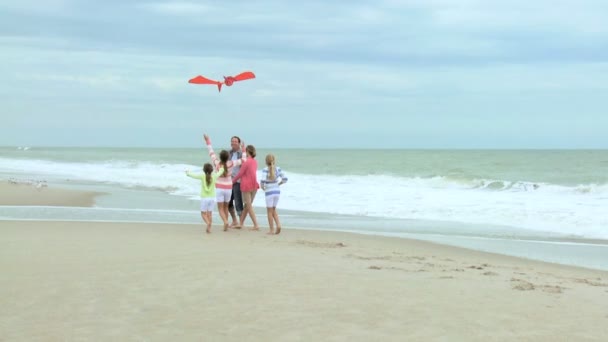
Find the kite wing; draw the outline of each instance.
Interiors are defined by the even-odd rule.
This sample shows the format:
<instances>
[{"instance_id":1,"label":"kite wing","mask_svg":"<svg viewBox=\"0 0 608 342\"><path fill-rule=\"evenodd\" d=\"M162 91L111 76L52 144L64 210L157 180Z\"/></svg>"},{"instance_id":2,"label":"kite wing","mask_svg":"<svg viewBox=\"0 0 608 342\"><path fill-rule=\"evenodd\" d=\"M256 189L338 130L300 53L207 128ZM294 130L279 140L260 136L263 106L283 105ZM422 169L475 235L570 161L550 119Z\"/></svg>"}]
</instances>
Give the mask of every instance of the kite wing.
<instances>
[{"instance_id":1,"label":"kite wing","mask_svg":"<svg viewBox=\"0 0 608 342\"><path fill-rule=\"evenodd\" d=\"M217 85L218 89L218 91L221 91L222 83L222 82L217 81L209 79L206 78L200 75L189 80L189 83L196 84L204 84Z\"/></svg>"},{"instance_id":2,"label":"kite wing","mask_svg":"<svg viewBox=\"0 0 608 342\"><path fill-rule=\"evenodd\" d=\"M208 79L200 75L189 80L189 83L196 84L205 84L218 85L222 83L214 80Z\"/></svg>"},{"instance_id":3,"label":"kite wing","mask_svg":"<svg viewBox=\"0 0 608 342\"><path fill-rule=\"evenodd\" d=\"M241 81L255 78L255 76L253 72L246 71L235 76L234 77L235 81Z\"/></svg>"}]
</instances>

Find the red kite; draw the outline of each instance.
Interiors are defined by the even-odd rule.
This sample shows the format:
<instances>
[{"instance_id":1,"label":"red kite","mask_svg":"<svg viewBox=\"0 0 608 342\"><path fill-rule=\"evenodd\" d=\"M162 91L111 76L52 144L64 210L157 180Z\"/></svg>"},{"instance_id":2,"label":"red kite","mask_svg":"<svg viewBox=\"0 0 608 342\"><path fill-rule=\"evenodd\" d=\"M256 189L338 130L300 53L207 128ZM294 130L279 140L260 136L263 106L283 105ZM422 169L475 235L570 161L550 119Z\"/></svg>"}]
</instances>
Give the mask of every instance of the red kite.
<instances>
[{"instance_id":1,"label":"red kite","mask_svg":"<svg viewBox=\"0 0 608 342\"><path fill-rule=\"evenodd\" d=\"M248 71L239 74L235 76L227 76L229 77L224 76L224 81L222 82L209 79L204 77L200 75L193 78L189 80L189 83L196 84L204 84L217 85L219 91L221 91L222 85L224 84L227 86L232 86L234 82L246 80L256 78L253 72Z\"/></svg>"}]
</instances>

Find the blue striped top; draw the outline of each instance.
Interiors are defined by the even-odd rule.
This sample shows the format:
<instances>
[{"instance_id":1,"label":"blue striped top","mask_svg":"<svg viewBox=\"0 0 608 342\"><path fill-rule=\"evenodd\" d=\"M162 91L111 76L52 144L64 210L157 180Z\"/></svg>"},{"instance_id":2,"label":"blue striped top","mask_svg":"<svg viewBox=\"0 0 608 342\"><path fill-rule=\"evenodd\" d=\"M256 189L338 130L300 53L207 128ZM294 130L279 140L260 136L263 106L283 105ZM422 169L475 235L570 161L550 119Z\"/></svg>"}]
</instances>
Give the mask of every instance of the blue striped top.
<instances>
[{"instance_id":1,"label":"blue striped top","mask_svg":"<svg viewBox=\"0 0 608 342\"><path fill-rule=\"evenodd\" d=\"M262 170L262 174L260 182L261 188L265 190L266 196L280 194L280 184L284 183L288 181L287 177L280 167L275 167L275 179L271 181L268 179L270 175L269 168L270 167L266 167Z\"/></svg>"}]
</instances>

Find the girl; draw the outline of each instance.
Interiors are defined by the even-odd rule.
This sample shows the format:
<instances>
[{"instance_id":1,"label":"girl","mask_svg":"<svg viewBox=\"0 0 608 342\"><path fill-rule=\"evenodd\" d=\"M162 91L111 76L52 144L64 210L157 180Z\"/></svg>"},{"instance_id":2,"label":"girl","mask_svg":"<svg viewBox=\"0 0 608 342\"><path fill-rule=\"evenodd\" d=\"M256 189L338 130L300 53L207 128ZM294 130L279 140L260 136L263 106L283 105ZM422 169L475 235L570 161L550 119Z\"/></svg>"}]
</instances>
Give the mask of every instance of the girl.
<instances>
[{"instance_id":1,"label":"girl","mask_svg":"<svg viewBox=\"0 0 608 342\"><path fill-rule=\"evenodd\" d=\"M257 182L257 161L255 160L256 150L254 146L248 145L246 148L246 153L248 158L246 162L242 164L238 174L233 179L233 183L234 183L241 179L241 188L243 199L244 208L240 220L240 224L242 227L248 213L254 224L252 230L259 230L259 229L255 213L252 206L259 185Z\"/></svg>"},{"instance_id":2,"label":"girl","mask_svg":"<svg viewBox=\"0 0 608 342\"><path fill-rule=\"evenodd\" d=\"M201 180L201 216L203 220L207 225L206 232L211 234L212 216L213 204L214 204L216 195L215 186L216 181L220 174L225 172L224 168L213 174L213 167L210 163L206 163L203 167L204 175L195 175L186 170L186 175L189 177Z\"/></svg>"},{"instance_id":3,"label":"girl","mask_svg":"<svg viewBox=\"0 0 608 342\"><path fill-rule=\"evenodd\" d=\"M224 150L221 151L218 159L212 147L210 137L204 133L204 139L208 149L209 154L216 170L224 169L216 183L216 197L219 214L224 224L224 231L228 230L229 205L232 194L233 183L232 180L232 169L239 166L247 160L244 143L240 144L243 151L242 158L235 160L229 160L229 155L228 151ZM241 227L235 224L234 228L239 228Z\"/></svg>"},{"instance_id":4,"label":"girl","mask_svg":"<svg viewBox=\"0 0 608 342\"><path fill-rule=\"evenodd\" d=\"M279 166L278 168L275 163L275 158L273 154L268 154L265 160L267 167L264 168L262 172L261 188L265 191L265 195L268 219L270 230L269 234L274 234L274 225L276 222L276 234L280 234L281 230L281 226L276 209L280 195L280 186L288 181L288 179Z\"/></svg>"}]
</instances>

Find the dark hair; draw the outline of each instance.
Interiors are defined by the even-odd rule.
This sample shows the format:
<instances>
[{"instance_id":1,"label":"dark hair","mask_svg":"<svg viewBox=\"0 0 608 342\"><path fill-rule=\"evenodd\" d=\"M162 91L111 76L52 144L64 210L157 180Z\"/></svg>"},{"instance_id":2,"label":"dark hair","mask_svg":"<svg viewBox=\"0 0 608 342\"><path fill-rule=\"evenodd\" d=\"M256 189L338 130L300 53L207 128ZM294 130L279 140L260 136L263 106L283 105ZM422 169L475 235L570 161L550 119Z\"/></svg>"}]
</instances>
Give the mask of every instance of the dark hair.
<instances>
[{"instance_id":1,"label":"dark hair","mask_svg":"<svg viewBox=\"0 0 608 342\"><path fill-rule=\"evenodd\" d=\"M220 161L220 165L224 167L224 172L222 175L222 177L226 177L228 175L228 171L227 162L229 158L229 152L225 150L222 150L219 155Z\"/></svg>"},{"instance_id":2,"label":"dark hair","mask_svg":"<svg viewBox=\"0 0 608 342\"><path fill-rule=\"evenodd\" d=\"M205 163L203 167L203 170L205 174L205 178L207 186L210 186L211 184L211 174L213 171L213 166L209 163Z\"/></svg>"},{"instance_id":3,"label":"dark hair","mask_svg":"<svg viewBox=\"0 0 608 342\"><path fill-rule=\"evenodd\" d=\"M256 150L254 146L252 145L247 145L246 150L246 152L250 154L252 158L256 156Z\"/></svg>"},{"instance_id":4,"label":"dark hair","mask_svg":"<svg viewBox=\"0 0 608 342\"><path fill-rule=\"evenodd\" d=\"M241 143L241 139L237 136L233 136L232 135L231 140L233 139L237 139L239 144Z\"/></svg>"}]
</instances>

